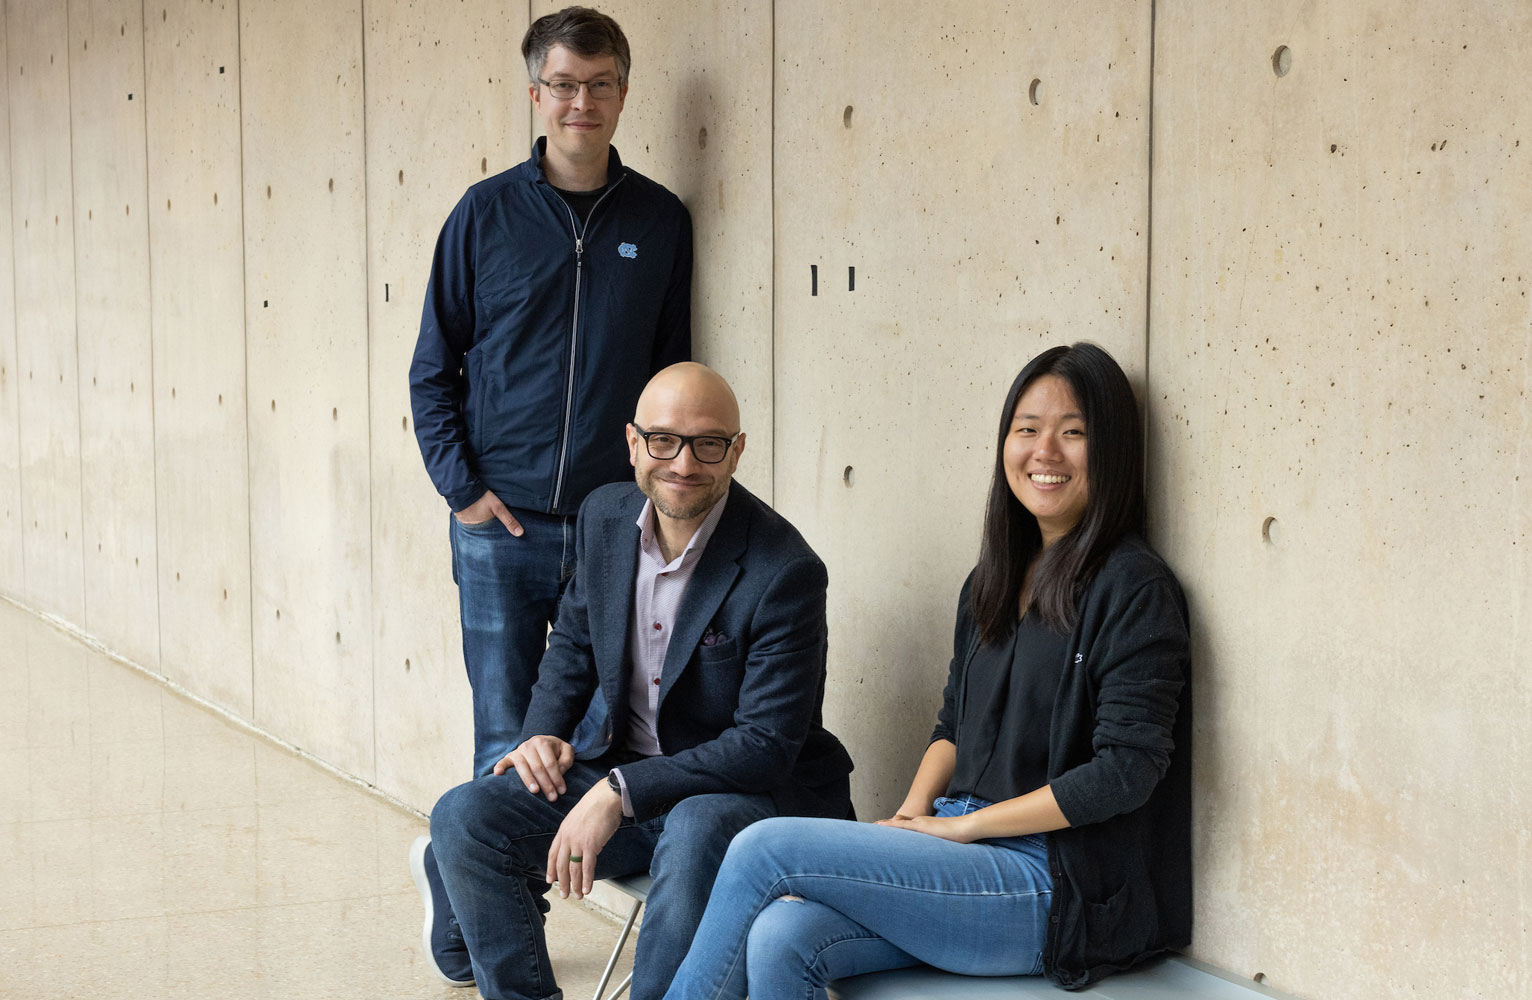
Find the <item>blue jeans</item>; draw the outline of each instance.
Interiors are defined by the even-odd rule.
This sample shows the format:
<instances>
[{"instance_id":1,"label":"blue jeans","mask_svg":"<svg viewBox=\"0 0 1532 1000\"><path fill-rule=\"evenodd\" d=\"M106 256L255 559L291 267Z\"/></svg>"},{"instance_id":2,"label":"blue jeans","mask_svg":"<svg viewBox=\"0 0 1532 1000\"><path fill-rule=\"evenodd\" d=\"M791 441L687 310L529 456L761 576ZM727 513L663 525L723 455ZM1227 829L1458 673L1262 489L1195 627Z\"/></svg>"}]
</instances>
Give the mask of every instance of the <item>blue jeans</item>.
<instances>
[{"instance_id":1,"label":"blue jeans","mask_svg":"<svg viewBox=\"0 0 1532 1000\"><path fill-rule=\"evenodd\" d=\"M549 961L543 925L549 887L544 880L548 850L559 826L574 804L621 760L604 758L577 763L565 774L567 792L554 802L528 792L515 774L481 777L448 791L437 803L431 815L432 846L446 892L464 935L478 988L485 1000L541 1000L560 996ZM770 796L721 793L686 797L667 814L639 823L626 818L596 860L597 879L648 871L654 879L637 945L632 1000L658 1000L687 951L707 903L715 875L734 834L755 821L776 814Z\"/></svg>"},{"instance_id":2,"label":"blue jeans","mask_svg":"<svg viewBox=\"0 0 1532 1000\"><path fill-rule=\"evenodd\" d=\"M574 572L574 518L512 508L525 533L520 537L512 536L498 519L468 526L449 515L454 580L459 588L464 660L473 694L474 776L487 775L497 762L520 742L522 725L562 592ZM570 741L578 751L588 751L600 743L606 714L604 699L597 697Z\"/></svg>"},{"instance_id":3,"label":"blue jeans","mask_svg":"<svg viewBox=\"0 0 1532 1000\"><path fill-rule=\"evenodd\" d=\"M986 976L1040 974L1052 893L1045 837L1039 835L961 845L918 832L836 820L783 818L764 821L742 832L731 844L691 952L680 967L666 999L811 1000L823 997L830 981L864 973L925 963L953 972ZM958 815L987 803L939 799L937 815Z\"/></svg>"}]
</instances>

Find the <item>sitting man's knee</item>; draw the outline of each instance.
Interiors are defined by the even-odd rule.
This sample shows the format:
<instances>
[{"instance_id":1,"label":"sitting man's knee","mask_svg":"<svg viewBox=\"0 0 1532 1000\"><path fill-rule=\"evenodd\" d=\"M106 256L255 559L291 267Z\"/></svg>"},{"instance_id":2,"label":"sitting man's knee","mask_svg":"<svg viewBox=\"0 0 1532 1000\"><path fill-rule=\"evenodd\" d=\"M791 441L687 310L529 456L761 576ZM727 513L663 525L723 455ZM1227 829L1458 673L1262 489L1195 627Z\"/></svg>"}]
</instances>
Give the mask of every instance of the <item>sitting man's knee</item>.
<instances>
[{"instance_id":1,"label":"sitting man's knee","mask_svg":"<svg viewBox=\"0 0 1532 1000\"><path fill-rule=\"evenodd\" d=\"M450 852L452 848L462 837L469 835L482 811L483 782L476 780L459 785L445 792L438 800L431 811L430 826L434 852L440 857L445 852Z\"/></svg>"}]
</instances>

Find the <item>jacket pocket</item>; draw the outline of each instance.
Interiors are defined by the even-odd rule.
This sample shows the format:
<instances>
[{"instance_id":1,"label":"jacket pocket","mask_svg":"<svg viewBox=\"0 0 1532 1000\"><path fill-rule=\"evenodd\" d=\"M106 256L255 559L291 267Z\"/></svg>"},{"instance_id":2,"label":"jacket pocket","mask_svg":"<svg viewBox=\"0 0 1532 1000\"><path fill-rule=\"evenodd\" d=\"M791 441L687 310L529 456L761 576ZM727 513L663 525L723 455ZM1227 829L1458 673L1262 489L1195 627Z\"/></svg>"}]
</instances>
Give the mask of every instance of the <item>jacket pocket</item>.
<instances>
[{"instance_id":1,"label":"jacket pocket","mask_svg":"<svg viewBox=\"0 0 1532 1000\"><path fill-rule=\"evenodd\" d=\"M1080 952L1085 967L1131 963L1148 951L1152 942L1157 939L1157 914L1152 893L1146 886L1133 878L1110 896L1101 902L1083 901L1083 935Z\"/></svg>"}]
</instances>

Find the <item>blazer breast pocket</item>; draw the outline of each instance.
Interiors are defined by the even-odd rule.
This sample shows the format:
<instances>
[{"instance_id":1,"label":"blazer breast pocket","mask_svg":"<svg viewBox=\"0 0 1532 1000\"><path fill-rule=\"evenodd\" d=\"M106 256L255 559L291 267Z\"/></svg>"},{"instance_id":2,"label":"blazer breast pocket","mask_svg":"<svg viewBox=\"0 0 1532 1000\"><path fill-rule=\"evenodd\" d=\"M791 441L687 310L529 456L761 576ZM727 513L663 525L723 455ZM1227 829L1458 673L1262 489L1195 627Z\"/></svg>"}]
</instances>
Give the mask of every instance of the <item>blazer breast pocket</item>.
<instances>
[{"instance_id":1,"label":"blazer breast pocket","mask_svg":"<svg viewBox=\"0 0 1532 1000\"><path fill-rule=\"evenodd\" d=\"M701 663L715 663L737 658L738 654L738 642L732 638L719 639L710 643L706 640L713 638L712 633L704 637L704 641L696 647L696 656Z\"/></svg>"},{"instance_id":2,"label":"blazer breast pocket","mask_svg":"<svg viewBox=\"0 0 1532 1000\"><path fill-rule=\"evenodd\" d=\"M709 646L700 644L696 649L694 659L687 672L695 699L693 707L695 721L704 729L721 731L733 724L733 714L739 703L740 691L744 681L745 661L742 649L734 640L724 640Z\"/></svg>"}]
</instances>

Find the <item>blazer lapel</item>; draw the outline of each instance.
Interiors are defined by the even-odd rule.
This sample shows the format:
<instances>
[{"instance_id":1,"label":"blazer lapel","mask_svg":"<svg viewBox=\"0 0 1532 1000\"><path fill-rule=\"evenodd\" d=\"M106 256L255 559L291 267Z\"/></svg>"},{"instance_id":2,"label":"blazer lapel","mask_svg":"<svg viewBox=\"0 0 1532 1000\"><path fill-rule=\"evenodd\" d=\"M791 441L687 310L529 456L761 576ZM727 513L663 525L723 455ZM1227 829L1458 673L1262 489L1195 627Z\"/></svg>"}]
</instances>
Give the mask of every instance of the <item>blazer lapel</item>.
<instances>
[{"instance_id":1,"label":"blazer lapel","mask_svg":"<svg viewBox=\"0 0 1532 1000\"><path fill-rule=\"evenodd\" d=\"M699 561L678 610L674 629L662 670L659 700L661 704L695 651L707 626L725 599L740 570L740 561L744 553L750 512L749 494L736 484L731 486L728 502L721 519Z\"/></svg>"},{"instance_id":2,"label":"blazer lapel","mask_svg":"<svg viewBox=\"0 0 1532 1000\"><path fill-rule=\"evenodd\" d=\"M592 649L602 687L614 718L625 717L627 692L628 650L628 626L632 614L637 563L639 530L635 522L645 499L635 486L632 498L620 505L618 515L602 521L597 551L604 557L587 593Z\"/></svg>"}]
</instances>

